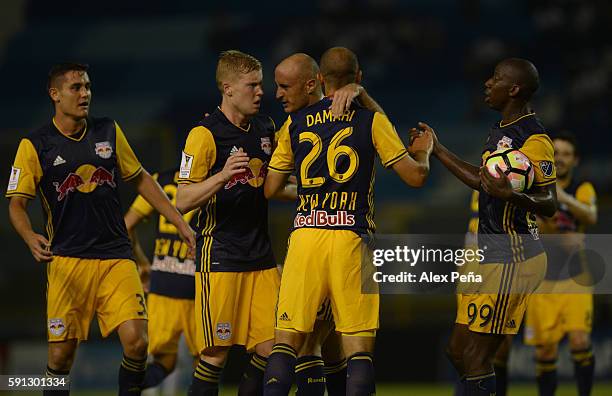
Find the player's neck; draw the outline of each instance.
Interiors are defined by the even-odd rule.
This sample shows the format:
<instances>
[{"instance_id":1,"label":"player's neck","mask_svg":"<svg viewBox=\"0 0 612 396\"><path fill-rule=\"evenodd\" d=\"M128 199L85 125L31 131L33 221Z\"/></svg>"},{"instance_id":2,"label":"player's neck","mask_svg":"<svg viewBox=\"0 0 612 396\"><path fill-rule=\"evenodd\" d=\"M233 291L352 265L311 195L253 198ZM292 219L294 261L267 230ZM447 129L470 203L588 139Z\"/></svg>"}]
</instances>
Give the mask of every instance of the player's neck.
<instances>
[{"instance_id":1,"label":"player's neck","mask_svg":"<svg viewBox=\"0 0 612 396\"><path fill-rule=\"evenodd\" d=\"M244 129L248 128L250 121L251 117L243 114L234 107L229 104L223 99L220 109L227 119L234 125L240 128Z\"/></svg>"},{"instance_id":2,"label":"player's neck","mask_svg":"<svg viewBox=\"0 0 612 396\"><path fill-rule=\"evenodd\" d=\"M533 111L528 103L515 103L511 102L501 111L502 117L502 124L507 124L512 122L523 116L533 113Z\"/></svg>"},{"instance_id":3,"label":"player's neck","mask_svg":"<svg viewBox=\"0 0 612 396\"><path fill-rule=\"evenodd\" d=\"M321 91L320 93L310 96L309 102L308 104L309 106L314 104L320 101L324 98L324 96Z\"/></svg>"},{"instance_id":4,"label":"player's neck","mask_svg":"<svg viewBox=\"0 0 612 396\"><path fill-rule=\"evenodd\" d=\"M60 132L65 135L70 136L77 134L82 131L85 127L87 123L85 118L75 119L75 118L62 113L57 112L53 118L53 121L55 125Z\"/></svg>"}]
</instances>

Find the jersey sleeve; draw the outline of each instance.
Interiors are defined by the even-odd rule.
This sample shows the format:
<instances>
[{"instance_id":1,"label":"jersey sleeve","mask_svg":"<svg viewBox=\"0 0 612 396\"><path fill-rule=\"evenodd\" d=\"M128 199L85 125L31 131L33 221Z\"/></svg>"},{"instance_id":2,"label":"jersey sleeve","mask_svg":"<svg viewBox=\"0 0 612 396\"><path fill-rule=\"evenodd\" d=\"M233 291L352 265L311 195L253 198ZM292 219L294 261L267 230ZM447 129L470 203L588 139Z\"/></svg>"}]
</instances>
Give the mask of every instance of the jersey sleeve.
<instances>
[{"instance_id":1,"label":"jersey sleeve","mask_svg":"<svg viewBox=\"0 0 612 396\"><path fill-rule=\"evenodd\" d=\"M127 140L123 132L117 123L115 123L116 129L116 150L117 160L121 176L124 181L128 181L133 179L141 173L143 169Z\"/></svg>"},{"instance_id":2,"label":"jersey sleeve","mask_svg":"<svg viewBox=\"0 0 612 396\"><path fill-rule=\"evenodd\" d=\"M373 119L372 126L372 141L384 167L388 168L403 158L408 155L407 151L403 143L399 137L394 127L386 116L380 113L376 112Z\"/></svg>"},{"instance_id":3,"label":"jersey sleeve","mask_svg":"<svg viewBox=\"0 0 612 396\"><path fill-rule=\"evenodd\" d=\"M12 168L6 193L6 197L18 196L30 199L34 199L36 194L36 190L42 176L42 171L37 152L32 143L29 139L25 138L20 142Z\"/></svg>"},{"instance_id":4,"label":"jersey sleeve","mask_svg":"<svg viewBox=\"0 0 612 396\"><path fill-rule=\"evenodd\" d=\"M294 163L294 155L292 151L290 134L289 131L289 127L291 124L291 117L288 117L283 125L276 135L278 141L277 142L276 148L272 156L270 164L268 167L269 170L274 172L287 174L293 172L295 168Z\"/></svg>"},{"instance_id":5,"label":"jersey sleeve","mask_svg":"<svg viewBox=\"0 0 612 396\"><path fill-rule=\"evenodd\" d=\"M555 182L556 178L556 169L554 163L554 147L550 138L545 134L536 134L529 137L520 149L520 151L528 157L534 169L534 186L544 186Z\"/></svg>"},{"instance_id":6,"label":"jersey sleeve","mask_svg":"<svg viewBox=\"0 0 612 396\"><path fill-rule=\"evenodd\" d=\"M596 205L596 193L593 185L589 182L584 182L579 185L576 191L576 199L580 202L592 206Z\"/></svg>"},{"instance_id":7,"label":"jersey sleeve","mask_svg":"<svg viewBox=\"0 0 612 396\"><path fill-rule=\"evenodd\" d=\"M209 172L216 160L216 147L213 136L210 130L202 126L199 126L192 129L188 135L182 155L177 184L187 184L201 182L207 177Z\"/></svg>"},{"instance_id":8,"label":"jersey sleeve","mask_svg":"<svg viewBox=\"0 0 612 396\"><path fill-rule=\"evenodd\" d=\"M130 210L133 210L137 212L144 218L148 217L156 210L140 195L138 195L130 207ZM159 174L155 172L152 176L156 181L159 175Z\"/></svg>"}]
</instances>

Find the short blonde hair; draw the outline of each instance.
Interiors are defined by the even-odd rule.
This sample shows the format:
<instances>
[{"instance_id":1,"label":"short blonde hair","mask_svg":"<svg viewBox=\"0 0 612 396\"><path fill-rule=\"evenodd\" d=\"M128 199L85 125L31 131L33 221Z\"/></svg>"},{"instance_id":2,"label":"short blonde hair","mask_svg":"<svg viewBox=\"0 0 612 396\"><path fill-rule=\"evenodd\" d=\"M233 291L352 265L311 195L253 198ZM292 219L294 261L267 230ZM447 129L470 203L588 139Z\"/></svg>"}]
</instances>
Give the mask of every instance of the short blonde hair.
<instances>
[{"instance_id":1,"label":"short blonde hair","mask_svg":"<svg viewBox=\"0 0 612 396\"><path fill-rule=\"evenodd\" d=\"M261 70L262 66L260 61L254 57L250 55L237 50L229 50L223 52L220 54L216 70L216 82L219 90L223 95L223 82L235 77L239 73L247 74L252 71Z\"/></svg>"}]
</instances>

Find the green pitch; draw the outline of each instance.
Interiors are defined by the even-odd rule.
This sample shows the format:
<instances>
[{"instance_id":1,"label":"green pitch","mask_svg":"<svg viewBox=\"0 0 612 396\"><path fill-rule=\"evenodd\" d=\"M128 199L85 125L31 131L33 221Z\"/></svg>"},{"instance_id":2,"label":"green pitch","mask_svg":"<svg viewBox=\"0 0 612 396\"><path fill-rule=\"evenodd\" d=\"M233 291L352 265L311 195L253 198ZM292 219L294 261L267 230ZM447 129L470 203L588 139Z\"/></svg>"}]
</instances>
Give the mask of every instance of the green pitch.
<instances>
[{"instance_id":1,"label":"green pitch","mask_svg":"<svg viewBox=\"0 0 612 396\"><path fill-rule=\"evenodd\" d=\"M449 385L398 384L377 384L377 396L452 396L454 389ZM510 385L508 396L537 396L537 392L535 384L520 384L516 385ZM80 391L79 389L71 391L71 396L113 396L117 394L114 390L103 391L92 391L84 390ZM599 383L595 385L592 396L607 396L612 395L612 383ZM576 396L577 392L574 384L570 383L560 385L555 396ZM233 387L223 387L219 396L235 396L237 393L237 388ZM23 391L10 393L16 396L39 396L41 392L33 392ZM178 396L186 393L186 389L178 392Z\"/></svg>"}]
</instances>

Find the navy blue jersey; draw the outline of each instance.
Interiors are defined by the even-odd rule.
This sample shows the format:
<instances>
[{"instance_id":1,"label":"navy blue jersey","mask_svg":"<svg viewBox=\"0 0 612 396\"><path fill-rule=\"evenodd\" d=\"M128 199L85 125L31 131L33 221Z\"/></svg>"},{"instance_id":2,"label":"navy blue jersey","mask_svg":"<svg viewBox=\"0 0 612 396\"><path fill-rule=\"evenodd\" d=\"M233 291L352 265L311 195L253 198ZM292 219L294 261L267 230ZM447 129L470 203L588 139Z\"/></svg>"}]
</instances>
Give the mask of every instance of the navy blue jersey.
<instances>
[{"instance_id":1,"label":"navy blue jersey","mask_svg":"<svg viewBox=\"0 0 612 396\"><path fill-rule=\"evenodd\" d=\"M263 192L263 186L271 156L275 125L269 117L257 116L251 119L248 128L242 129L232 124L218 108L211 115L203 119L189 134L183 153L179 175L178 184L198 183L222 170L229 156L241 149L248 154L250 160L246 171L236 175L230 180L200 208L196 223L197 241L196 271L205 272L233 272L252 271L272 268L276 266L268 233L268 203Z\"/></svg>"},{"instance_id":2,"label":"navy blue jersey","mask_svg":"<svg viewBox=\"0 0 612 396\"><path fill-rule=\"evenodd\" d=\"M191 299L195 298L194 279L195 264L194 260L187 258L188 247L186 243L182 241L175 226L163 216L156 212L142 196L138 196L129 209L134 210L144 217L148 217L155 213L153 220L156 227L156 234L151 265L150 292L157 294L175 298ZM177 188L178 168L152 175L154 176L173 205L175 205ZM197 210L193 210L182 217L194 229L196 225Z\"/></svg>"},{"instance_id":3,"label":"navy blue jersey","mask_svg":"<svg viewBox=\"0 0 612 396\"><path fill-rule=\"evenodd\" d=\"M478 203L479 212L478 233L479 247L485 251L485 262L520 262L539 254L543 251L539 238L535 214L513 204L494 197L490 195L481 188ZM497 150L513 148L519 150L528 157L534 169L535 176L532 187L553 184L557 178L554 166L554 147L544 128L533 113L524 116L509 124L496 123L492 128L483 149L482 160L484 164L488 156Z\"/></svg>"},{"instance_id":4,"label":"navy blue jersey","mask_svg":"<svg viewBox=\"0 0 612 396\"><path fill-rule=\"evenodd\" d=\"M60 132L53 121L21 140L12 170L6 197L18 196L33 199L38 191L46 217L46 231L54 255L95 259L132 258L131 247L122 214L123 212L117 188L119 179L130 180L139 175L142 169L119 126L110 118L89 118L83 132L74 136L66 136Z\"/></svg>"},{"instance_id":5,"label":"navy blue jersey","mask_svg":"<svg viewBox=\"0 0 612 396\"><path fill-rule=\"evenodd\" d=\"M316 103L291 114L279 132L278 146L273 156L270 170L281 173L297 173L298 198L294 223L294 229L305 227L314 228L351 230L359 234L363 234L375 231L374 214L374 198L375 156L379 155L384 166L389 167L406 156L407 152L403 144L389 120L383 114L373 112L355 104L340 117L333 117L330 109L331 99L325 98Z\"/></svg>"}]
</instances>

